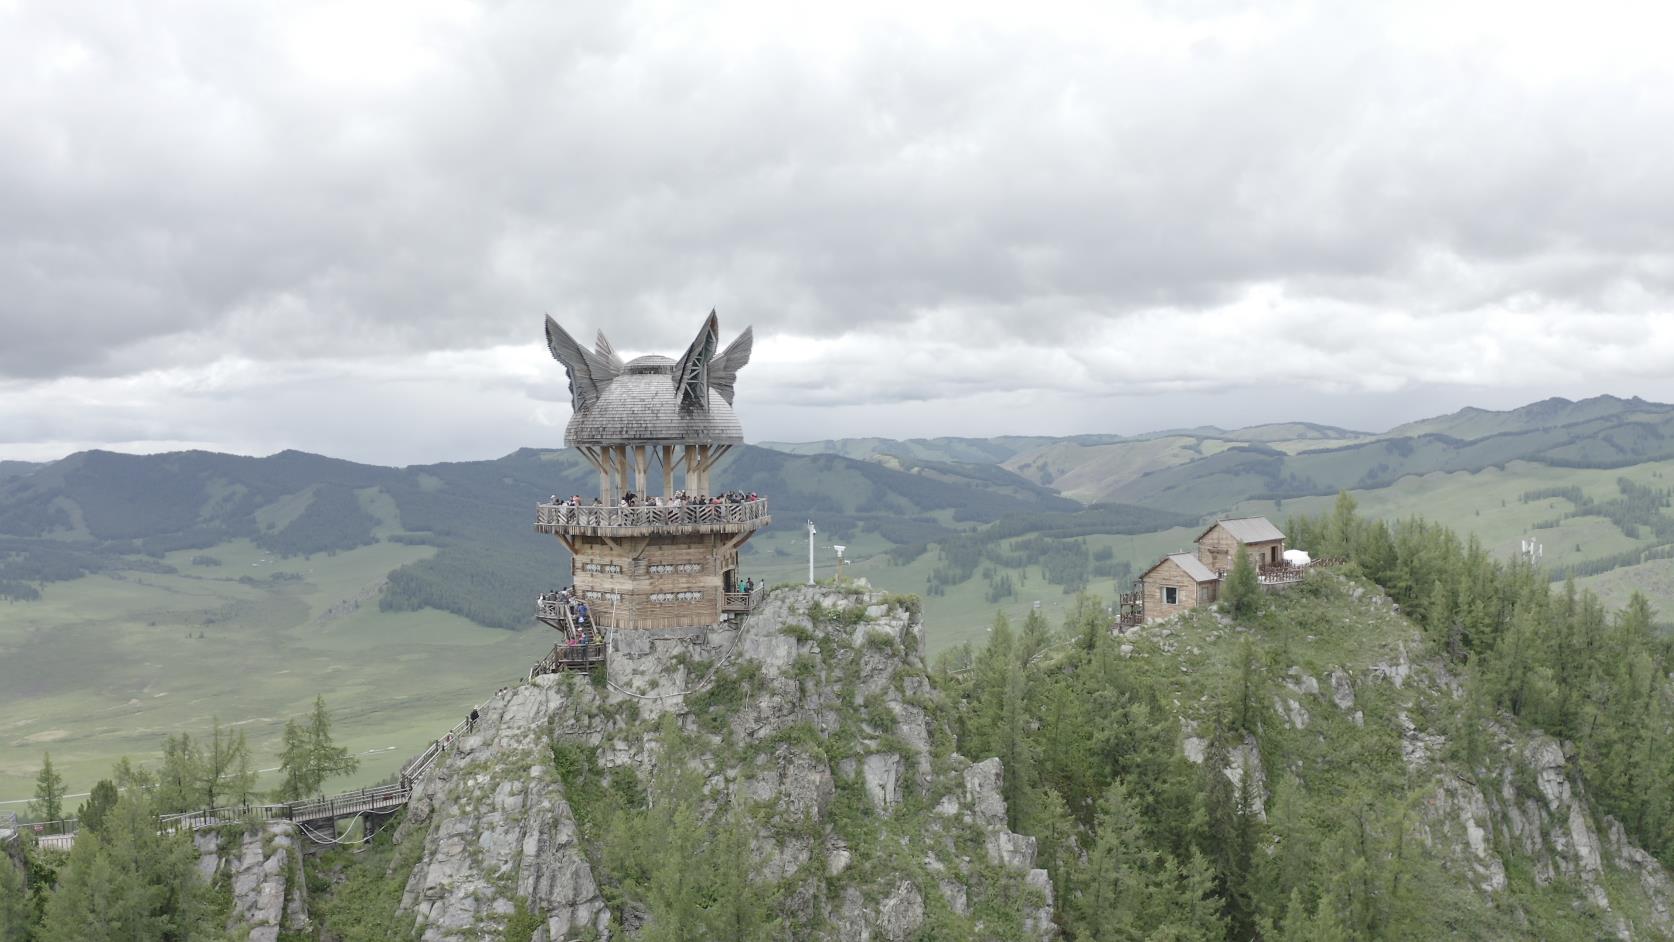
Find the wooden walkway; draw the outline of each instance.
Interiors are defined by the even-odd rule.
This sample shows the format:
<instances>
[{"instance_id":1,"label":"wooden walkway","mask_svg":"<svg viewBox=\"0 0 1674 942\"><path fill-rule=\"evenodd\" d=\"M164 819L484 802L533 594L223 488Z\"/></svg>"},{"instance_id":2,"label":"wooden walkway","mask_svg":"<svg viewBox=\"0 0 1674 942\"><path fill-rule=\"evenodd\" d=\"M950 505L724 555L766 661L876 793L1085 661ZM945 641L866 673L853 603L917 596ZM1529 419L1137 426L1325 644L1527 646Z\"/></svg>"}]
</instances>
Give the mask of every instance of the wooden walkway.
<instances>
[{"instance_id":1,"label":"wooden walkway","mask_svg":"<svg viewBox=\"0 0 1674 942\"><path fill-rule=\"evenodd\" d=\"M163 815L159 817L159 830L166 833L256 822L283 821L294 822L306 835L314 828L334 825L337 820L358 815L391 813L407 805L417 786L469 725L468 719L459 723L402 766L395 782L327 796L282 803L246 804ZM14 814L0 815L0 845L26 831L32 832L39 847L67 852L73 847L79 823L74 818L48 822L19 824Z\"/></svg>"}]
</instances>

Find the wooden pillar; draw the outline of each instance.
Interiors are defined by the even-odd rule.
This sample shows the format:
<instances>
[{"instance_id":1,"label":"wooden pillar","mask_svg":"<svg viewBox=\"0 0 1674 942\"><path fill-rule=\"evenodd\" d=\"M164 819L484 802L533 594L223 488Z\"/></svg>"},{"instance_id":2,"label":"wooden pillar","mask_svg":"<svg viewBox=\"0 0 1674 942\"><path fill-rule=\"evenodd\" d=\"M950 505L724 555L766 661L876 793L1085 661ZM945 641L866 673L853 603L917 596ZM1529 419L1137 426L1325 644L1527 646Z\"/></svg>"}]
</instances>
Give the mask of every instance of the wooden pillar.
<instances>
[{"instance_id":1,"label":"wooden pillar","mask_svg":"<svg viewBox=\"0 0 1674 942\"><path fill-rule=\"evenodd\" d=\"M674 478L673 463L674 445L663 445L660 449L660 461L663 477L663 495L665 500L672 497L674 492L673 482Z\"/></svg>"},{"instance_id":2,"label":"wooden pillar","mask_svg":"<svg viewBox=\"0 0 1674 942\"><path fill-rule=\"evenodd\" d=\"M635 485L635 493L642 502L646 497L647 468L649 458L646 446L634 446Z\"/></svg>"},{"instance_id":3,"label":"wooden pillar","mask_svg":"<svg viewBox=\"0 0 1674 942\"><path fill-rule=\"evenodd\" d=\"M606 503L610 502L611 474L611 468L606 448L602 446L594 446L595 462L600 472L600 499Z\"/></svg>"},{"instance_id":4,"label":"wooden pillar","mask_svg":"<svg viewBox=\"0 0 1674 942\"><path fill-rule=\"evenodd\" d=\"M624 445L615 445L613 449L613 457L617 473L616 478L619 488L615 494L618 499L626 494L629 489L629 469L628 446Z\"/></svg>"},{"instance_id":5,"label":"wooden pillar","mask_svg":"<svg viewBox=\"0 0 1674 942\"><path fill-rule=\"evenodd\" d=\"M697 481L696 474L696 446L688 443L683 446L684 474L684 482L683 486L689 497L696 496L698 492L696 488Z\"/></svg>"},{"instance_id":6,"label":"wooden pillar","mask_svg":"<svg viewBox=\"0 0 1674 942\"><path fill-rule=\"evenodd\" d=\"M706 485L710 485L710 474L719 461L730 449L731 445L722 444L712 446L708 458L705 474L705 479Z\"/></svg>"}]
</instances>

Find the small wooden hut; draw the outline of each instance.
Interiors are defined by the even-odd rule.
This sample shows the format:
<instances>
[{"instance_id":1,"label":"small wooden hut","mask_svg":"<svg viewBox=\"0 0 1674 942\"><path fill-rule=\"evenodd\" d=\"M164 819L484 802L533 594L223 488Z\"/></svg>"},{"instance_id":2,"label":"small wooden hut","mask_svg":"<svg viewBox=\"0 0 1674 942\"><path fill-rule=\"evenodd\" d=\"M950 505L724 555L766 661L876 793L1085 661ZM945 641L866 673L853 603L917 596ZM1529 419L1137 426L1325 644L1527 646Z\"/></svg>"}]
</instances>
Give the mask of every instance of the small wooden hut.
<instances>
[{"instance_id":1,"label":"small wooden hut","mask_svg":"<svg viewBox=\"0 0 1674 942\"><path fill-rule=\"evenodd\" d=\"M1164 618L1185 610L1213 603L1217 595L1219 577L1192 554L1183 553L1168 555L1140 576L1139 582L1144 604L1143 611L1146 621Z\"/></svg>"},{"instance_id":2,"label":"small wooden hut","mask_svg":"<svg viewBox=\"0 0 1674 942\"><path fill-rule=\"evenodd\" d=\"M1252 563L1257 567L1282 565L1285 548L1285 534L1264 517L1257 516L1219 520L1209 526L1195 540L1198 559L1215 574L1225 573L1231 570L1235 553L1241 549L1250 555Z\"/></svg>"}]
</instances>

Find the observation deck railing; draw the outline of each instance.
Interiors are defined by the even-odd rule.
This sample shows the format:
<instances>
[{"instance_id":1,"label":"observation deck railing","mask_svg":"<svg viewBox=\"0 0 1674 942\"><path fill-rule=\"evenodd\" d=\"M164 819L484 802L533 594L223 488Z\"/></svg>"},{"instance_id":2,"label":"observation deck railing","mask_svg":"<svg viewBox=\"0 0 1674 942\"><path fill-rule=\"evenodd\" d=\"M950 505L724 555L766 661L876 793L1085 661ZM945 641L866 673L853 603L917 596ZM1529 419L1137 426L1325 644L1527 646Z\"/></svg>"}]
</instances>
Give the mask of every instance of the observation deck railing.
<instances>
[{"instance_id":1,"label":"observation deck railing","mask_svg":"<svg viewBox=\"0 0 1674 942\"><path fill-rule=\"evenodd\" d=\"M752 613L765 595L765 590L760 586L747 591L733 591L724 593L722 608L723 612L747 614Z\"/></svg>"},{"instance_id":2,"label":"observation deck railing","mask_svg":"<svg viewBox=\"0 0 1674 942\"><path fill-rule=\"evenodd\" d=\"M691 504L680 506L636 506L632 507L587 505L574 506L562 502L537 504L535 528L544 532L570 528L618 529L646 529L764 524L769 518L767 499L759 498L751 501Z\"/></svg>"}]
</instances>

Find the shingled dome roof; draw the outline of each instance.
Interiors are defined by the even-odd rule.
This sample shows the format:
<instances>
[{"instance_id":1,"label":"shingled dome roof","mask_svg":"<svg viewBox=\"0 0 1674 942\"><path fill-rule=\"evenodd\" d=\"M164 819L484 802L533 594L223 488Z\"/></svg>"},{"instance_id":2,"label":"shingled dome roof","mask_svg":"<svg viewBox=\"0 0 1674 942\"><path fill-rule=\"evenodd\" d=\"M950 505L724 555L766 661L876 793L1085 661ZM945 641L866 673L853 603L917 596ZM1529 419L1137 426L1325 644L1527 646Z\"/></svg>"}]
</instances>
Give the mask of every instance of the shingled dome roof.
<instances>
[{"instance_id":1,"label":"shingled dome roof","mask_svg":"<svg viewBox=\"0 0 1674 942\"><path fill-rule=\"evenodd\" d=\"M731 406L738 372L748 362L753 344L752 333L747 327L724 351L719 348L717 316L711 311L693 342L678 360L660 356L642 356L624 364L601 332L593 350L586 350L549 317L545 320L548 345L553 357L564 365L569 381L574 414L566 429L566 445L648 445L703 444L730 445L743 443L742 428Z\"/></svg>"},{"instance_id":2,"label":"shingled dome roof","mask_svg":"<svg viewBox=\"0 0 1674 942\"><path fill-rule=\"evenodd\" d=\"M624 373L611 382L593 405L574 415L566 429L566 445L711 443L716 444L742 444L742 427L730 405L720 396L706 390L707 407L683 405L673 378L674 362L662 357L642 357L629 363Z\"/></svg>"}]
</instances>

